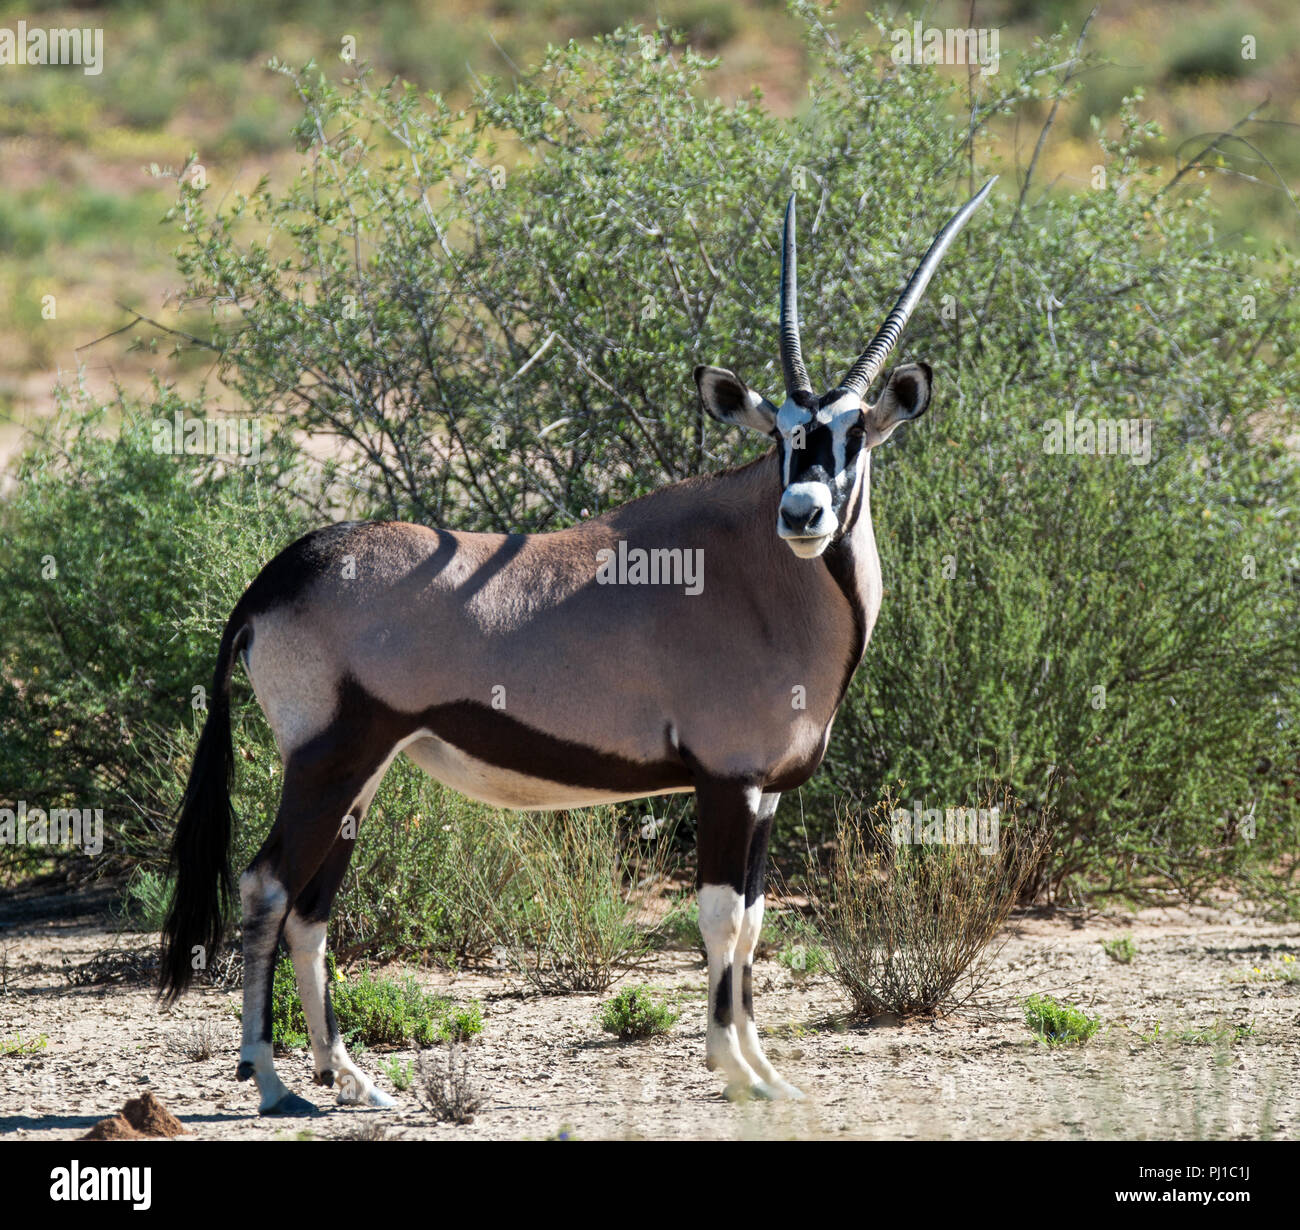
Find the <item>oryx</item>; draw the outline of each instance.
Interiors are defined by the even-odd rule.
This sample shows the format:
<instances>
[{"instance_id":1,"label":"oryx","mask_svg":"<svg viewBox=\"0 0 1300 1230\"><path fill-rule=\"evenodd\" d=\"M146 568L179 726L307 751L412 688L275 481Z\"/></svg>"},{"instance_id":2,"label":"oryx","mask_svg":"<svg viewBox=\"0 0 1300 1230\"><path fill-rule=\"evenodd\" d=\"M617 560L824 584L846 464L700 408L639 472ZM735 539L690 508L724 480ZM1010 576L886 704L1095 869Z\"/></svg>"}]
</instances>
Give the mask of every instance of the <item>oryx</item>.
<instances>
[{"instance_id":1,"label":"oryx","mask_svg":"<svg viewBox=\"0 0 1300 1230\"><path fill-rule=\"evenodd\" d=\"M395 522L342 523L310 533L285 549L259 573L235 606L222 635L206 720L182 803L173 848L177 892L164 931L162 991L173 998L188 985L195 947L216 948L230 894L230 677L239 653L275 737L285 771L275 825L240 881L244 951L243 1034L238 1077L255 1077L264 1114L311 1111L278 1079L271 1056L270 981L278 943L287 942L302 996L319 1084L340 1085L339 1102L381 1106L392 1101L348 1058L334 1020L325 973L326 920L352 853L355 829L393 758L402 752L440 781L488 804L519 809L559 809L694 790L698 809L699 916L708 962L707 1063L725 1077L727 1095L799 1096L764 1057L752 1015L751 964L763 917L766 847L779 795L807 781L824 756L833 720L877 619L883 584L869 510L869 453L930 402L931 368L918 362L893 369L873 405L863 401L949 245L991 189L991 180L939 233L877 334L837 388L816 396L802 360L797 315L794 197L786 208L780 286L780 353L786 396L779 408L724 368L697 366L694 375L703 407L713 418L762 432L775 444L760 460L720 474L688 479L563 531L532 535L454 532ZM692 551L704 565L702 587L601 582L605 564L636 551Z\"/></svg>"}]
</instances>

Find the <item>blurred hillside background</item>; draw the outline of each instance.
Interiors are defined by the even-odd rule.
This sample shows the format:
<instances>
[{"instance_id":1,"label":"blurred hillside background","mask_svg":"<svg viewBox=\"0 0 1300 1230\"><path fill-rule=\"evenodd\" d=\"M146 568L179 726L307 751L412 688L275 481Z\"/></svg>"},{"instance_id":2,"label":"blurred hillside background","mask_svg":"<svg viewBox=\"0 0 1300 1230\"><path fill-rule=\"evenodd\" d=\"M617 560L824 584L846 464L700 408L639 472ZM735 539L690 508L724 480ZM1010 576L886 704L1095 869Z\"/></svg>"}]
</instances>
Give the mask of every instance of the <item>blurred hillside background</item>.
<instances>
[{"instance_id":1,"label":"blurred hillside background","mask_svg":"<svg viewBox=\"0 0 1300 1230\"><path fill-rule=\"evenodd\" d=\"M112 0L74 5L3 1L0 26L103 26L105 70L93 77L76 68L0 68L0 472L9 468L25 426L53 410L53 386L83 365L89 388L102 394L118 380L130 391L145 387L151 367L184 391L195 386L205 370L204 355L132 352L123 336L78 350L130 321L129 308L166 321L177 280L172 254L177 234L160 220L175 198L174 172L196 154L218 195L251 188L260 175L282 184L300 164L290 132L301 111L284 78L266 69L270 55L294 65L313 57L338 70L343 37L355 37L357 60L444 94L454 104L470 102L475 75L506 77L537 60L548 44L592 37L627 23L665 21L685 30L696 48L723 60L706 87L729 101L759 89L773 112L786 115L808 106L806 49L781 0L405 0L359 4L328 0ZM1126 92L1145 89L1144 113L1165 129L1147 153L1171 169L1253 113L1220 148L1224 164L1217 186L1229 244L1240 231L1290 246L1296 237L1297 208L1288 189L1300 168L1295 102L1300 92L1300 8L1286 0L1169 4L1142 1L1100 5L1084 45L1096 60L1083 73L1083 91L1063 110L1041 155L1036 183L1071 191L1085 184L1098 153L1092 118L1111 123ZM1065 26L1078 32L1093 6L1085 0L981 0L875 7L876 18L887 29L917 17L928 26L996 26L1004 57ZM1038 133L1031 108L995 131L1007 166L1025 167ZM872 23L865 5L848 0L835 15L845 33ZM1242 57L1244 36L1256 39L1256 59ZM997 76L972 83L977 92L997 88Z\"/></svg>"}]
</instances>

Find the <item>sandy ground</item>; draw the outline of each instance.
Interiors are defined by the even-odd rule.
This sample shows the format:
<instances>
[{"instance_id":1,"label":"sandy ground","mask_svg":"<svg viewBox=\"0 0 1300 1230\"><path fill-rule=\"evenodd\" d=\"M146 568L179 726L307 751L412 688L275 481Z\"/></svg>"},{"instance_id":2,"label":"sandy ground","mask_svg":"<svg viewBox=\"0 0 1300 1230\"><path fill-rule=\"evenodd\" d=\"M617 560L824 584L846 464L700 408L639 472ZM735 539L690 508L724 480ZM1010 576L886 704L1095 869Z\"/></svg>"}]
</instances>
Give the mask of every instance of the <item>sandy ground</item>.
<instances>
[{"instance_id":1,"label":"sandy ground","mask_svg":"<svg viewBox=\"0 0 1300 1230\"><path fill-rule=\"evenodd\" d=\"M666 1038L624 1044L601 1032L594 1018L602 996L541 997L525 993L503 973L415 972L427 986L462 1002L480 1001L486 1027L468 1055L486 1103L471 1125L436 1124L408 1090L391 1112L336 1108L330 1091L313 1085L305 1051L278 1060L283 1079L322 1108L315 1118L259 1119L252 1085L234 1082L239 1026L232 1012L239 994L202 988L165 1013L145 986L73 988L63 971L111 945L143 942L151 937L115 934L106 919L84 911L56 919L18 920L0 938L5 988L0 994L0 1035L49 1038L38 1055L0 1058L0 1137L71 1139L148 1088L200 1139L346 1137L381 1126L394 1138L545 1138L563 1130L576 1138L1296 1138L1300 1130L1300 983L1285 978L1300 965L1300 924L1267 924L1227 912L1152 910L1128 918L1023 918L1011 925L979 1010L932 1022L862 1027L843 1022L845 1002L829 977L796 975L772 958L758 962L754 979L760 1023L776 1065L809 1095L803 1103L730 1105L703 1064L704 966L695 952L669 950L634 978L679 1003L684 1015ZM1107 1027L1085 1047L1049 1050L1030 1037L1019 1002L1033 992L1055 994L1100 1015ZM168 1044L201 1022L212 1022L223 1050L200 1062L173 1053ZM1233 1044L1198 1043L1176 1035L1217 1026L1252 1026L1254 1032ZM1139 952L1129 966L1110 960L1099 941L1131 933ZM370 1052L358 1061L374 1074L388 1059L413 1060L416 1052ZM1141 1039L1160 1023L1159 1040Z\"/></svg>"}]
</instances>

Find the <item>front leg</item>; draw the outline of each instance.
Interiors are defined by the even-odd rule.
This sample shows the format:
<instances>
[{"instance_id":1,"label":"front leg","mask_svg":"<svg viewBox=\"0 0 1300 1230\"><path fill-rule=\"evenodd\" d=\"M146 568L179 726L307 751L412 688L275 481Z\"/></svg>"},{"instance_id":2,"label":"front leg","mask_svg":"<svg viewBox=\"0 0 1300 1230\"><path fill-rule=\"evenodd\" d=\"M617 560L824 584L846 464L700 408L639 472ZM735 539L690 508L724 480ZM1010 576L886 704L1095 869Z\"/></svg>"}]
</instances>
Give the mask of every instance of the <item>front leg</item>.
<instances>
[{"instance_id":1,"label":"front leg","mask_svg":"<svg viewBox=\"0 0 1300 1230\"><path fill-rule=\"evenodd\" d=\"M752 1020L751 971L752 958L762 914L761 897L747 909L747 888L751 879L751 850L761 848L763 853L757 880L761 889L767 837L776 795L768 808L759 788L732 782L707 781L697 785L699 878L698 891L700 928L707 952L709 985L706 1054L707 1066L724 1074L727 1098L797 1096L797 1092L777 1075L761 1052Z\"/></svg>"},{"instance_id":2,"label":"front leg","mask_svg":"<svg viewBox=\"0 0 1300 1230\"><path fill-rule=\"evenodd\" d=\"M765 901L765 882L769 837L780 794L769 793L762 795L755 828L749 844L742 926L736 949L735 967L741 974L733 992L733 1013L742 1055L775 1097L801 1099L802 1092L780 1076L764 1054L755 1024L752 988L752 965L762 929Z\"/></svg>"}]
</instances>

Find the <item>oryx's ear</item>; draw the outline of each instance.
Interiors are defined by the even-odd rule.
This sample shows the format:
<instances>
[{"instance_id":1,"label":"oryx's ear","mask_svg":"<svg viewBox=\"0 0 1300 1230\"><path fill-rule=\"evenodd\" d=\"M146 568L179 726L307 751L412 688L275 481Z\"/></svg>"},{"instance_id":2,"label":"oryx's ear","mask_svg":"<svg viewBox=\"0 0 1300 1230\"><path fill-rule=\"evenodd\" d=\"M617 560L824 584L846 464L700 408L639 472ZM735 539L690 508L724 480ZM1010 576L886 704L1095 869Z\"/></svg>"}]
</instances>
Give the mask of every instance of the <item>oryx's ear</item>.
<instances>
[{"instance_id":1,"label":"oryx's ear","mask_svg":"<svg viewBox=\"0 0 1300 1230\"><path fill-rule=\"evenodd\" d=\"M873 446L884 441L900 423L917 418L927 409L930 399L932 371L927 363L901 365L891 372L877 402L864 412L869 445Z\"/></svg>"},{"instance_id":2,"label":"oryx's ear","mask_svg":"<svg viewBox=\"0 0 1300 1230\"><path fill-rule=\"evenodd\" d=\"M768 400L747 387L741 379L726 369L702 365L695 368L694 373L702 405L711 416L722 422L740 425L770 435L776 428L777 408Z\"/></svg>"}]
</instances>

